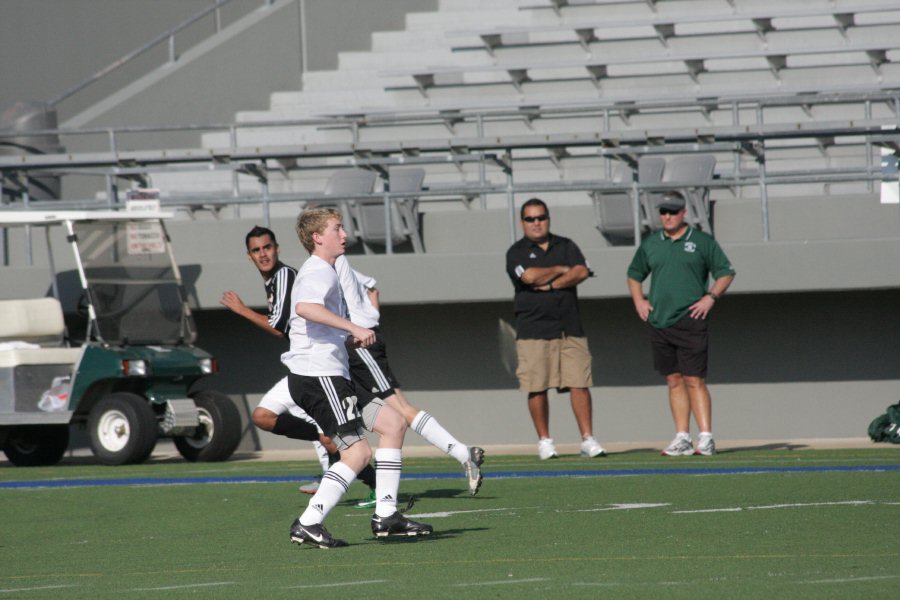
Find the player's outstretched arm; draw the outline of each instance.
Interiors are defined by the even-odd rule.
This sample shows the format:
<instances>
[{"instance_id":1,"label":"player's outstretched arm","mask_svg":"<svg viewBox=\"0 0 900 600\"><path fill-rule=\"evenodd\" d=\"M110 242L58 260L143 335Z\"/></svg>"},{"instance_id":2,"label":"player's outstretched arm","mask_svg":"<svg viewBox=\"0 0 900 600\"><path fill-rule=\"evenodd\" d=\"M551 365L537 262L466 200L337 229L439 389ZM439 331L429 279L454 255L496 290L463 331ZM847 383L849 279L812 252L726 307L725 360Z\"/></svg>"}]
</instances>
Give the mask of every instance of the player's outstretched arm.
<instances>
[{"instance_id":1,"label":"player's outstretched arm","mask_svg":"<svg viewBox=\"0 0 900 600\"><path fill-rule=\"evenodd\" d=\"M233 312L245 318L268 333L277 337L283 337L283 333L270 326L267 316L253 310L245 305L240 297L234 291L226 291L220 301L221 304Z\"/></svg>"}]
</instances>

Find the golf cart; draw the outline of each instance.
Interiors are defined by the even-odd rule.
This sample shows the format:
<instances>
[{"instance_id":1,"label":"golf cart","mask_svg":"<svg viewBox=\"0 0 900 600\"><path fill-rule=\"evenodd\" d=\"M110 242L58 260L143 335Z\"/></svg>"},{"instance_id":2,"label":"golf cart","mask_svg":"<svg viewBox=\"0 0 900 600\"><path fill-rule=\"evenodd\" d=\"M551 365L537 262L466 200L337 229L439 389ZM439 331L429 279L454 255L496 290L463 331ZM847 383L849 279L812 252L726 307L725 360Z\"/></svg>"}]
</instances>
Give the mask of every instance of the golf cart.
<instances>
[{"instance_id":1,"label":"golf cart","mask_svg":"<svg viewBox=\"0 0 900 600\"><path fill-rule=\"evenodd\" d=\"M197 381L218 371L215 358L195 345L195 326L164 223L168 213L116 211L0 211L0 228L45 229L53 297L0 301L0 447L13 464L23 466L57 464L68 447L70 426L86 427L92 452L101 463L115 465L142 462L150 456L159 437L170 437L183 457L191 461L215 461L229 459L241 439L241 413L227 396L210 390L197 391ZM73 253L75 278L57 277L52 238L60 239L59 228ZM69 330L65 325L61 292L84 333Z\"/></svg>"}]
</instances>

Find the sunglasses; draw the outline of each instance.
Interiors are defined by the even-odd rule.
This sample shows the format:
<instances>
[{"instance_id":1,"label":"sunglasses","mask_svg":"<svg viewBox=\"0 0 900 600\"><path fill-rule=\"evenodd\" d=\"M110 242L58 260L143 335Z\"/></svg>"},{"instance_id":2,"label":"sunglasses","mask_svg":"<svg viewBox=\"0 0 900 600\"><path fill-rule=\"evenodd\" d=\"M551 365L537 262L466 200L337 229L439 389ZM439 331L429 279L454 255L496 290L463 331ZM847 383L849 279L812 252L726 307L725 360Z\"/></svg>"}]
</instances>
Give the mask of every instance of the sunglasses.
<instances>
[{"instance_id":1,"label":"sunglasses","mask_svg":"<svg viewBox=\"0 0 900 600\"><path fill-rule=\"evenodd\" d=\"M524 217L523 216L522 220L527 223L542 222L548 220L549 216L546 214L541 215Z\"/></svg>"},{"instance_id":2,"label":"sunglasses","mask_svg":"<svg viewBox=\"0 0 900 600\"><path fill-rule=\"evenodd\" d=\"M659 214L662 215L675 215L679 213L682 209L659 208Z\"/></svg>"}]
</instances>

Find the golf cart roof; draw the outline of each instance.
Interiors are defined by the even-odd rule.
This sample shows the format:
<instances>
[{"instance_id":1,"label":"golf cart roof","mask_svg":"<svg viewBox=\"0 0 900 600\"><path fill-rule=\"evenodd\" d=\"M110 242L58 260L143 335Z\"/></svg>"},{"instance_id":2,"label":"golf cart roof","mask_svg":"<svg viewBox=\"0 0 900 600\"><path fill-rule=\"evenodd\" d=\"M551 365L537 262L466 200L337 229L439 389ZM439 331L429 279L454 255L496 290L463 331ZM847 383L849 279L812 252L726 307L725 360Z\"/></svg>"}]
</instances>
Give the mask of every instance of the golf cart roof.
<instances>
[{"instance_id":1,"label":"golf cart roof","mask_svg":"<svg viewBox=\"0 0 900 600\"><path fill-rule=\"evenodd\" d=\"M119 221L152 220L164 219L173 217L173 213L160 211L116 211L108 210L98 211L92 210L70 211L54 211L40 210L18 211L5 210L0 212L0 227L23 225L35 225L56 224L68 221Z\"/></svg>"}]
</instances>

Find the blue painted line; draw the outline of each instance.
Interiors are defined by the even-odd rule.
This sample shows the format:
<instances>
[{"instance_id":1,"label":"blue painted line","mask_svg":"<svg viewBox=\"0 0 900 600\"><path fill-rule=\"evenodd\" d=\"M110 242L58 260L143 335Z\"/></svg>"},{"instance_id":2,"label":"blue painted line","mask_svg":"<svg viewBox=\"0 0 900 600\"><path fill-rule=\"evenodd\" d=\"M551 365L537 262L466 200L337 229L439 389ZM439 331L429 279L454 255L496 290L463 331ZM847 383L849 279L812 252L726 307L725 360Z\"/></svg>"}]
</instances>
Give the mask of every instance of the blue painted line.
<instances>
[{"instance_id":1,"label":"blue painted line","mask_svg":"<svg viewBox=\"0 0 900 600\"><path fill-rule=\"evenodd\" d=\"M900 472L900 465L879 466L840 466L708 468L640 469L548 471L506 471L485 473L484 478L573 477L603 477L665 475L721 475L744 474L856 472ZM99 479L67 479L0 482L0 489L25 489L128 486L194 485L213 484L296 483L310 480L314 476L280 476L244 477L227 477L143 478ZM415 480L456 479L461 476L456 473L404 473L402 479Z\"/></svg>"}]
</instances>

